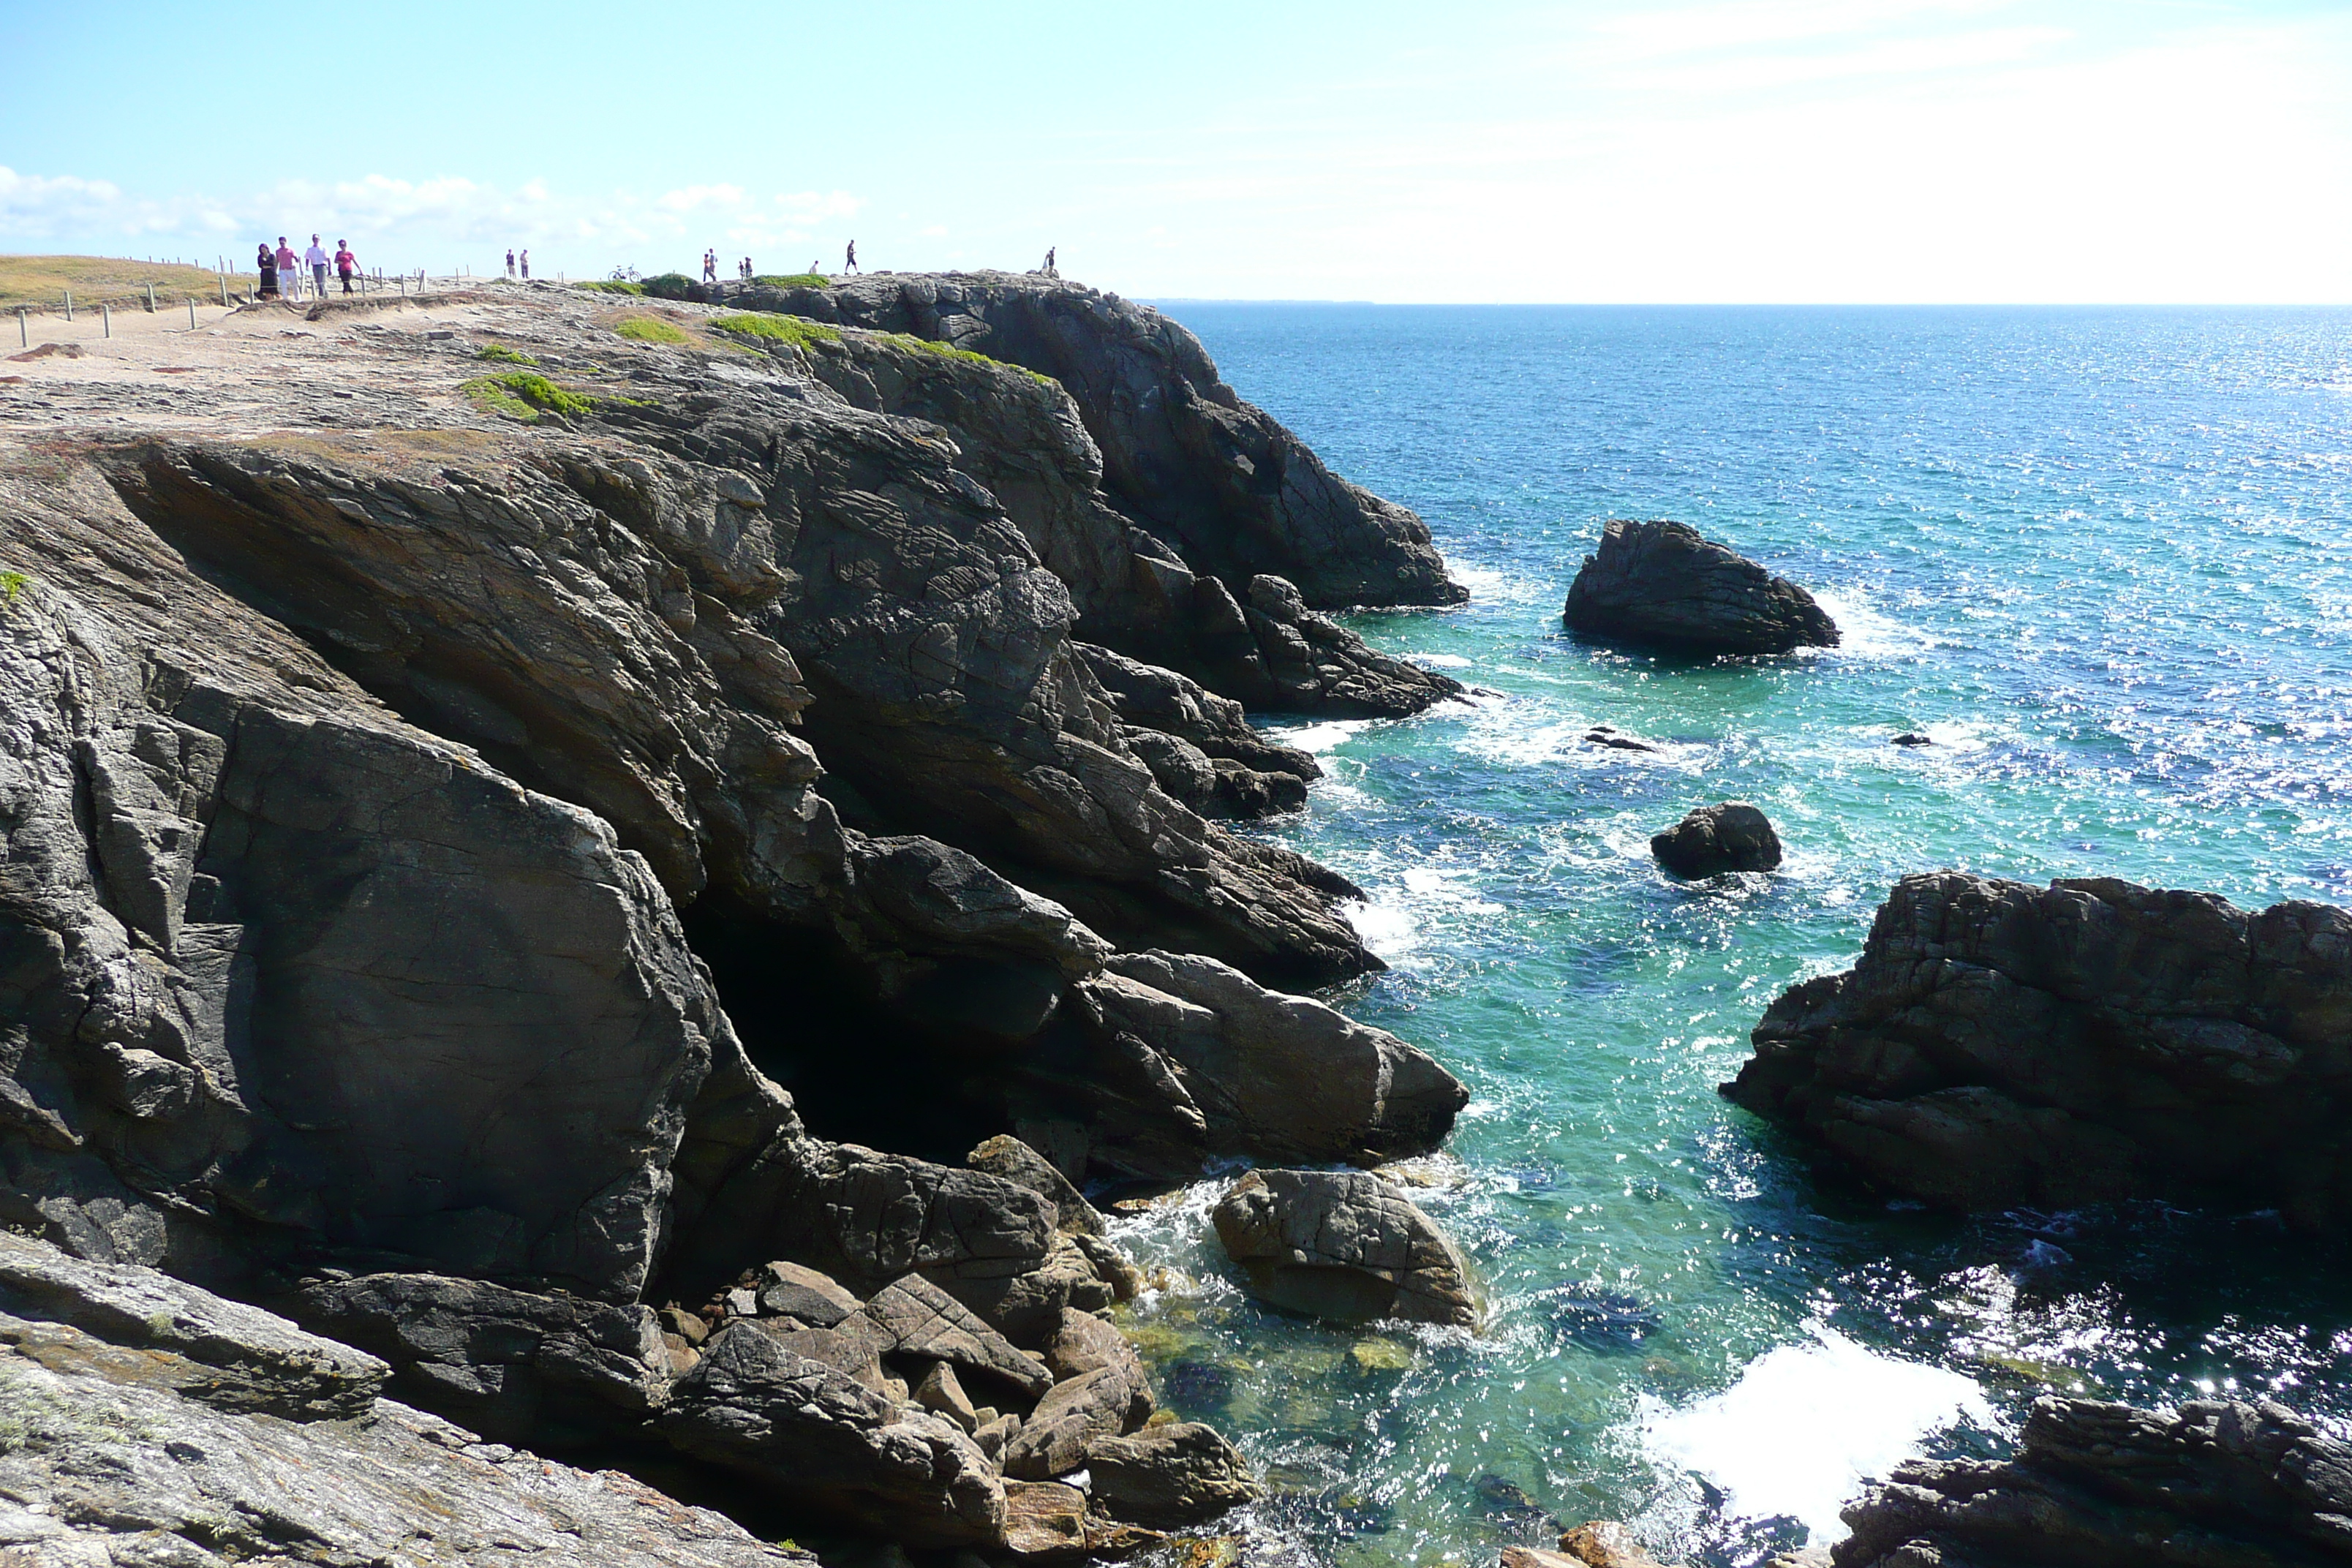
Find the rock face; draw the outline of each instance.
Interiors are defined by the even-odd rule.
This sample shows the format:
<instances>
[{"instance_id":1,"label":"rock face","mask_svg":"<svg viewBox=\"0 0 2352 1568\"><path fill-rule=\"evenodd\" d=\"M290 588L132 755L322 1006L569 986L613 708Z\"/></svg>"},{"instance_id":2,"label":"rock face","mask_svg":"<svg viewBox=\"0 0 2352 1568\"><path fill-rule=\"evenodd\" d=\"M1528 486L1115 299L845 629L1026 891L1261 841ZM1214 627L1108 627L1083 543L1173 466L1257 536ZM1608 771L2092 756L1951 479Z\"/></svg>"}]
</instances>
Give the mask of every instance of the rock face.
<instances>
[{"instance_id":1,"label":"rock face","mask_svg":"<svg viewBox=\"0 0 2352 1568\"><path fill-rule=\"evenodd\" d=\"M1570 630L1587 637L1699 653L1780 654L1808 647L1834 647L1839 641L1838 628L1808 592L1677 521L1606 521L1598 550L1585 560L1568 595L1564 616Z\"/></svg>"},{"instance_id":2,"label":"rock face","mask_svg":"<svg viewBox=\"0 0 2352 1568\"><path fill-rule=\"evenodd\" d=\"M2113 879L2059 880L2047 888L1943 871L1903 879L1881 910L1855 969L1797 985L1774 1003L1754 1032L1755 1055L1723 1092L1745 1107L1803 1131L1880 1189L1955 1209L2067 1205L2138 1195L2273 1206L2299 1229L2339 1230L2352 1215L2352 1144L2347 1143L2341 1088L2352 1054L2352 913L2327 906L2286 902L2254 914L2208 893L2148 889Z\"/></svg>"},{"instance_id":3,"label":"rock face","mask_svg":"<svg viewBox=\"0 0 2352 1568\"><path fill-rule=\"evenodd\" d=\"M2352 1450L2275 1404L2193 1402L2168 1415L2080 1399L2045 1398L2036 1403L2025 1424L2018 1453L2010 1460L1907 1461L1843 1512L1853 1533L1832 1551L1836 1568L1908 1568L1916 1563L1948 1568L2099 1568L2116 1563L2275 1568L2342 1560L2352 1524Z\"/></svg>"},{"instance_id":4,"label":"rock face","mask_svg":"<svg viewBox=\"0 0 2352 1568\"><path fill-rule=\"evenodd\" d=\"M1286 577L1312 606L1452 605L1467 594L1448 579L1420 519L1335 476L1283 426L1227 387L1195 336L1155 310L1080 285L1035 275L982 272L943 276L894 275L845 279L835 286L729 293L733 301L809 319L912 335L1023 366L1055 380L1071 395L1102 458L1107 489L1138 523L1170 540L1194 569L1219 577L1234 598L1261 573Z\"/></svg>"},{"instance_id":5,"label":"rock face","mask_svg":"<svg viewBox=\"0 0 2352 1568\"><path fill-rule=\"evenodd\" d=\"M353 1347L345 1366L204 1357L205 1316L140 1285L93 1330L192 1364L173 1394L310 1422L389 1421L376 1387L501 1441L702 1461L803 1509L910 1544L1000 1549L1013 1526L1003 1482L1069 1474L1095 1441L1134 1437L1152 1402L1134 1352L1085 1328L1139 1282L1073 1184L1092 1175L1194 1176L1213 1158L1370 1162L1433 1147L1465 1096L1427 1055L1272 985L1341 979L1377 966L1341 913L1357 890L1323 867L1206 820L1295 807L1316 767L1250 730L1238 699L1347 712L1411 712L1452 688L1373 653L1318 613L1362 565L1394 601L1444 584L1411 520L1341 485L1254 413L1179 453L1109 379L1102 404L1176 515L1207 520L1198 496L1239 495L1195 560L1139 521L1071 396L1029 372L849 327L815 348L727 342L700 316L684 349L617 338L604 299L555 289L323 312L298 344L268 310L194 344L167 410L109 371L34 365L0 419L0 1220L100 1268L141 1265L275 1308ZM820 1135L771 1072L866 1103L936 1156L1019 1129L962 1167ZM477 380L485 342L528 353L583 401L526 420ZM289 429L255 356L286 353L350 392ZM55 1279L0 1251L0 1295L29 1300ZM1094 1510L1082 1530L1089 1552L1140 1539ZM1322 532L1288 552L1242 536L1296 521ZM105 436L61 445L52 415ZM1200 1442L1150 1463L1205 1465Z\"/></svg>"},{"instance_id":6,"label":"rock face","mask_svg":"<svg viewBox=\"0 0 2352 1568\"><path fill-rule=\"evenodd\" d=\"M1114 1517L1150 1527L1171 1529L1202 1522L1255 1499L1259 1491L1242 1456L1213 1428L1195 1423L1174 1423L1146 1427L1131 1436L1097 1438L1084 1451L1094 1500Z\"/></svg>"},{"instance_id":7,"label":"rock face","mask_svg":"<svg viewBox=\"0 0 2352 1568\"><path fill-rule=\"evenodd\" d=\"M482 1441L463 1429L375 1394L388 1370L372 1357L142 1268L81 1263L37 1242L0 1237L0 1399L10 1430L0 1461L0 1551L13 1563L64 1568L110 1562L201 1568L299 1554L316 1563L580 1563L594 1568L752 1568L814 1560L764 1544L721 1515L680 1504L618 1471L584 1472Z\"/></svg>"},{"instance_id":8,"label":"rock face","mask_svg":"<svg viewBox=\"0 0 2352 1568\"><path fill-rule=\"evenodd\" d=\"M1251 1291L1276 1306L1314 1317L1357 1322L1393 1318L1475 1329L1479 1318L1465 1264L1451 1241L1395 1187L1370 1173L1278 1170L1252 1172L1227 1192L1212 1215L1221 1245L1241 1268Z\"/></svg>"},{"instance_id":9,"label":"rock face","mask_svg":"<svg viewBox=\"0 0 2352 1568\"><path fill-rule=\"evenodd\" d=\"M1760 809L1744 803L1729 802L1693 809L1673 828L1652 837L1652 854L1668 871L1682 879L1700 879L1729 872L1762 872L1777 868L1782 860L1781 846L1774 828Z\"/></svg>"}]
</instances>

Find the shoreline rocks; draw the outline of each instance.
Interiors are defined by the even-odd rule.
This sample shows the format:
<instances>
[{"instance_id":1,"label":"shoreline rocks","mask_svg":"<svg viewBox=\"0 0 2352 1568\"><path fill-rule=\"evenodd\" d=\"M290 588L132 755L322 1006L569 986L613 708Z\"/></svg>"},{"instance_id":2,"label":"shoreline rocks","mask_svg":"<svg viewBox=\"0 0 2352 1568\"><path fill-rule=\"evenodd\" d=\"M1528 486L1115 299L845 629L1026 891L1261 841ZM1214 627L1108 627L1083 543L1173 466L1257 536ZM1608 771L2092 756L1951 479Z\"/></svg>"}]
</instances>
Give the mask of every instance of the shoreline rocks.
<instances>
[{"instance_id":1,"label":"shoreline rocks","mask_svg":"<svg viewBox=\"0 0 2352 1568\"><path fill-rule=\"evenodd\" d=\"M1368 1173L1261 1169L1244 1176L1222 1197L1212 1217L1224 1253L1240 1267L1251 1292L1276 1308L1345 1323L1400 1319L1475 1330L1480 1320L1466 1266L1453 1242L1395 1186Z\"/></svg>"},{"instance_id":2,"label":"shoreline rocks","mask_svg":"<svg viewBox=\"0 0 2352 1568\"><path fill-rule=\"evenodd\" d=\"M2352 1150L2345 1136L2345 1079L2352 1061L2352 910L2291 901L2252 914L2212 894L2148 889L2110 879L2059 879L2046 888L1949 871L1905 877L1887 898L1853 970L1803 983L1775 1000L1753 1033L1755 1053L1722 1091L1738 1104L1799 1131L1878 1190L1946 1208L2063 1207L2138 1196L2273 1207L2297 1230L2332 1233L2352 1222Z\"/></svg>"},{"instance_id":3,"label":"shoreline rocks","mask_svg":"<svg viewBox=\"0 0 2352 1568\"><path fill-rule=\"evenodd\" d=\"M1612 520L1605 523L1596 552L1585 559L1568 594L1563 616L1570 630L1584 637L1703 654L1764 655L1789 653L1806 647L1836 647L1841 636L1833 621L1807 591L1679 522Z\"/></svg>"},{"instance_id":4,"label":"shoreline rocks","mask_svg":"<svg viewBox=\"0 0 2352 1568\"><path fill-rule=\"evenodd\" d=\"M1678 878L1696 879L1733 872L1767 872L1777 868L1782 861L1782 846L1771 824L1759 809L1746 803L1729 802L1694 808L1674 827L1651 837L1652 854L1664 868Z\"/></svg>"},{"instance_id":5,"label":"shoreline rocks","mask_svg":"<svg viewBox=\"0 0 2352 1568\"><path fill-rule=\"evenodd\" d=\"M2276 1403L2196 1401L2169 1414L2083 1399L2044 1397L2032 1405L2015 1456L2006 1460L1906 1461L1842 1512L1853 1533L1831 1551L1835 1568L1911 1568L1915 1565L2032 1563L2043 1568L2104 1568L2117 1563L2277 1568L2343 1559L2352 1531L2352 1446L2322 1434Z\"/></svg>"}]
</instances>

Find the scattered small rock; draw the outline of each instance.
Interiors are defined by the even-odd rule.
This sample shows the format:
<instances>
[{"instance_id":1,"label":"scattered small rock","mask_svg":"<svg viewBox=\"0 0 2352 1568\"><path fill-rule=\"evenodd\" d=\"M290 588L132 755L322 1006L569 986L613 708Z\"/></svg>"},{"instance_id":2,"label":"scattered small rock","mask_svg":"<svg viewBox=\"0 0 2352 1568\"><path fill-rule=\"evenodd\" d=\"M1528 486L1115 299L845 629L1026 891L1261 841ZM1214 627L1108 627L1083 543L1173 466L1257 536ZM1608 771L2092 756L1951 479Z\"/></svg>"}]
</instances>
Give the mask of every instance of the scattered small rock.
<instances>
[{"instance_id":1,"label":"scattered small rock","mask_svg":"<svg viewBox=\"0 0 2352 1568\"><path fill-rule=\"evenodd\" d=\"M1783 849L1770 822L1759 809L1746 803L1728 802L1696 808L1673 828L1652 837L1652 854L1671 874L1685 879L1700 879L1734 871L1769 871L1780 866Z\"/></svg>"},{"instance_id":2,"label":"scattered small rock","mask_svg":"<svg viewBox=\"0 0 2352 1568\"><path fill-rule=\"evenodd\" d=\"M1228 1191L1213 1215L1223 1250L1241 1267L1251 1292L1276 1307L1333 1321L1363 1322L1392 1318L1476 1328L1477 1314L1462 1257L1444 1234L1393 1185L1369 1173L1279 1170L1251 1172Z\"/></svg>"},{"instance_id":3,"label":"scattered small rock","mask_svg":"<svg viewBox=\"0 0 2352 1568\"><path fill-rule=\"evenodd\" d=\"M1584 734L1583 739L1586 742L1613 749L1641 752L1657 752L1661 748L1605 724L1594 726Z\"/></svg>"}]
</instances>

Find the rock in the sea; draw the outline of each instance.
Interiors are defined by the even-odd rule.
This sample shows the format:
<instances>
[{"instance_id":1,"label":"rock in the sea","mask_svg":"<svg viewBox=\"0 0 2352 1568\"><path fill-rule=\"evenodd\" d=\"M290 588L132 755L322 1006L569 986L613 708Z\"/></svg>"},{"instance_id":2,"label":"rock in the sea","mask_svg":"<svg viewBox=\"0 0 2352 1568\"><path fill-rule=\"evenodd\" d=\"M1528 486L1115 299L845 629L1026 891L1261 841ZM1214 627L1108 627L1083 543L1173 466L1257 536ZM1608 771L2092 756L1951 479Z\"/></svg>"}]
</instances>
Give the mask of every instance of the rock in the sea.
<instances>
[{"instance_id":1,"label":"rock in the sea","mask_svg":"<svg viewBox=\"0 0 2352 1568\"><path fill-rule=\"evenodd\" d=\"M1565 1532L1559 1540L1561 1552L1587 1568L1661 1568L1628 1527L1615 1521L1589 1521Z\"/></svg>"},{"instance_id":2,"label":"rock in the sea","mask_svg":"<svg viewBox=\"0 0 2352 1568\"><path fill-rule=\"evenodd\" d=\"M1259 1490L1242 1455L1211 1427L1194 1422L1149 1426L1129 1436L1095 1438L1087 1445L1084 1455L1094 1505L1112 1517L1149 1527L1170 1529L1202 1523L1254 1499Z\"/></svg>"},{"instance_id":3,"label":"rock in the sea","mask_svg":"<svg viewBox=\"0 0 2352 1568\"><path fill-rule=\"evenodd\" d=\"M1154 1404L1149 1379L1138 1352L1114 1327L1085 1313L1067 1310L1047 1352L1057 1380L1005 1445L1002 1463L1005 1475L1041 1480L1065 1475L1082 1467L1089 1443L1137 1431L1151 1415Z\"/></svg>"},{"instance_id":4,"label":"rock in the sea","mask_svg":"<svg viewBox=\"0 0 2352 1568\"><path fill-rule=\"evenodd\" d=\"M1229 965L1198 955L1153 951L1119 955L1079 989L1102 1017L1108 1056L1129 1063L1129 1095L1177 1106L1186 1123L1197 1123L1196 1138L1150 1147L1135 1138L1097 1163L1141 1175L1168 1176L1196 1171L1203 1155L1241 1154L1269 1160L1372 1163L1429 1151L1441 1143L1468 1097L1467 1089L1426 1054L1384 1031L1360 1024L1314 999L1267 990ZM1098 1066L1096 1080L1111 1087L1121 1081Z\"/></svg>"},{"instance_id":5,"label":"rock in the sea","mask_svg":"<svg viewBox=\"0 0 2352 1568\"><path fill-rule=\"evenodd\" d=\"M1699 653L1780 654L1808 647L1834 647L1840 642L1837 626L1807 591L1677 521L1606 521L1597 552L1585 560L1568 595L1564 615L1570 630L1587 637Z\"/></svg>"},{"instance_id":6,"label":"rock in the sea","mask_svg":"<svg viewBox=\"0 0 2352 1568\"><path fill-rule=\"evenodd\" d=\"M1694 808L1674 827L1651 837L1651 849L1657 861L1677 878L1700 879L1732 872L1762 872L1778 868L1782 859L1782 846L1773 826L1761 810L1747 803L1727 802Z\"/></svg>"},{"instance_id":7,"label":"rock in the sea","mask_svg":"<svg viewBox=\"0 0 2352 1568\"><path fill-rule=\"evenodd\" d=\"M1893 738L1892 743L1900 747L1914 748L1930 745L1934 743L1931 736L1913 731L1906 731L1898 734Z\"/></svg>"},{"instance_id":8,"label":"rock in the sea","mask_svg":"<svg viewBox=\"0 0 2352 1568\"><path fill-rule=\"evenodd\" d=\"M1853 1532L1832 1551L1836 1568L2104 1568L2126 1563L2155 1568L2282 1568L2343 1561L2352 1545L2352 1447L2273 1403L2190 1401L2170 1415L2083 1399L2044 1397L2034 1405L2011 1459L1907 1460L1843 1512Z\"/></svg>"},{"instance_id":9,"label":"rock in the sea","mask_svg":"<svg viewBox=\"0 0 2352 1568\"><path fill-rule=\"evenodd\" d=\"M1794 986L1771 1005L1753 1034L1755 1054L1723 1092L1748 1109L1801 1130L1882 1191L1955 1209L2071 1205L2137 1195L2273 1207L2301 1230L2341 1230L2352 1218L2352 1148L2345 1135L2352 1052L2352 910L2293 901L2251 914L2210 893L2150 889L2110 879L2059 880L2046 887L1941 871L1904 878L1881 909L1855 968Z\"/></svg>"},{"instance_id":10,"label":"rock in the sea","mask_svg":"<svg viewBox=\"0 0 2352 1568\"><path fill-rule=\"evenodd\" d=\"M1371 1173L1272 1169L1250 1173L1225 1194L1212 1216L1220 1241L1253 1293L1275 1306L1315 1317L1349 1322L1400 1319L1475 1329L1479 1318L1466 1268L1453 1242L1397 1188Z\"/></svg>"},{"instance_id":11,"label":"rock in the sea","mask_svg":"<svg viewBox=\"0 0 2352 1568\"><path fill-rule=\"evenodd\" d=\"M221 1568L246 1562L431 1563L485 1568L781 1568L814 1559L765 1544L719 1513L681 1504L619 1471L584 1472L499 1445L373 1393L389 1370L370 1356L141 1267L84 1264L33 1241L0 1237L7 1300L0 1302L0 1404L8 1433L0 1448L0 1559L29 1568Z\"/></svg>"}]
</instances>

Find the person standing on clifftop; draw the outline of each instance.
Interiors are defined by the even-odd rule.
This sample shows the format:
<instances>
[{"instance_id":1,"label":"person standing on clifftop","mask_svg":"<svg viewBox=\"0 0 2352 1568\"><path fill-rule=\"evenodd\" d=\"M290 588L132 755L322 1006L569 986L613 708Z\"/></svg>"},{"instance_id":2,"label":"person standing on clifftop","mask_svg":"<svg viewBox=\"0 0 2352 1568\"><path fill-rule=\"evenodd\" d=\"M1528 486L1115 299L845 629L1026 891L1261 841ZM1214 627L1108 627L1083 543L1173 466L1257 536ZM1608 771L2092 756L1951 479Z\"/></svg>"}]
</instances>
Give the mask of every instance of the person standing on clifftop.
<instances>
[{"instance_id":1,"label":"person standing on clifftop","mask_svg":"<svg viewBox=\"0 0 2352 1568\"><path fill-rule=\"evenodd\" d=\"M342 292L347 295L353 293L352 279L358 266L355 256L351 250L346 240L339 239L338 247L333 258L333 262L341 281Z\"/></svg>"},{"instance_id":2,"label":"person standing on clifftop","mask_svg":"<svg viewBox=\"0 0 2352 1568\"><path fill-rule=\"evenodd\" d=\"M520 253L520 277L522 281L529 281L530 277L529 256L528 248L524 248Z\"/></svg>"},{"instance_id":3,"label":"person standing on clifftop","mask_svg":"<svg viewBox=\"0 0 2352 1568\"><path fill-rule=\"evenodd\" d=\"M1057 277L1056 259L1056 247L1049 247L1041 270L1045 275Z\"/></svg>"},{"instance_id":4,"label":"person standing on clifftop","mask_svg":"<svg viewBox=\"0 0 2352 1568\"><path fill-rule=\"evenodd\" d=\"M859 270L856 256L855 241L851 240L847 243L845 268L845 273L856 273Z\"/></svg>"},{"instance_id":5,"label":"person standing on clifftop","mask_svg":"<svg viewBox=\"0 0 2352 1568\"><path fill-rule=\"evenodd\" d=\"M300 277L299 270L299 259L290 247L286 237L280 237L275 258L278 270L281 295L290 301L299 301L302 298Z\"/></svg>"},{"instance_id":6,"label":"person standing on clifftop","mask_svg":"<svg viewBox=\"0 0 2352 1568\"><path fill-rule=\"evenodd\" d=\"M257 299L268 299L279 296L276 255L265 240L258 245L257 258Z\"/></svg>"},{"instance_id":7,"label":"person standing on clifftop","mask_svg":"<svg viewBox=\"0 0 2352 1568\"><path fill-rule=\"evenodd\" d=\"M517 260L513 248L509 247L506 253L505 261L506 276L509 280L513 280L516 276Z\"/></svg>"},{"instance_id":8,"label":"person standing on clifftop","mask_svg":"<svg viewBox=\"0 0 2352 1568\"><path fill-rule=\"evenodd\" d=\"M327 292L327 281L330 258L320 243L320 237L314 233L303 259L310 270L314 285L313 297L323 300Z\"/></svg>"}]
</instances>

